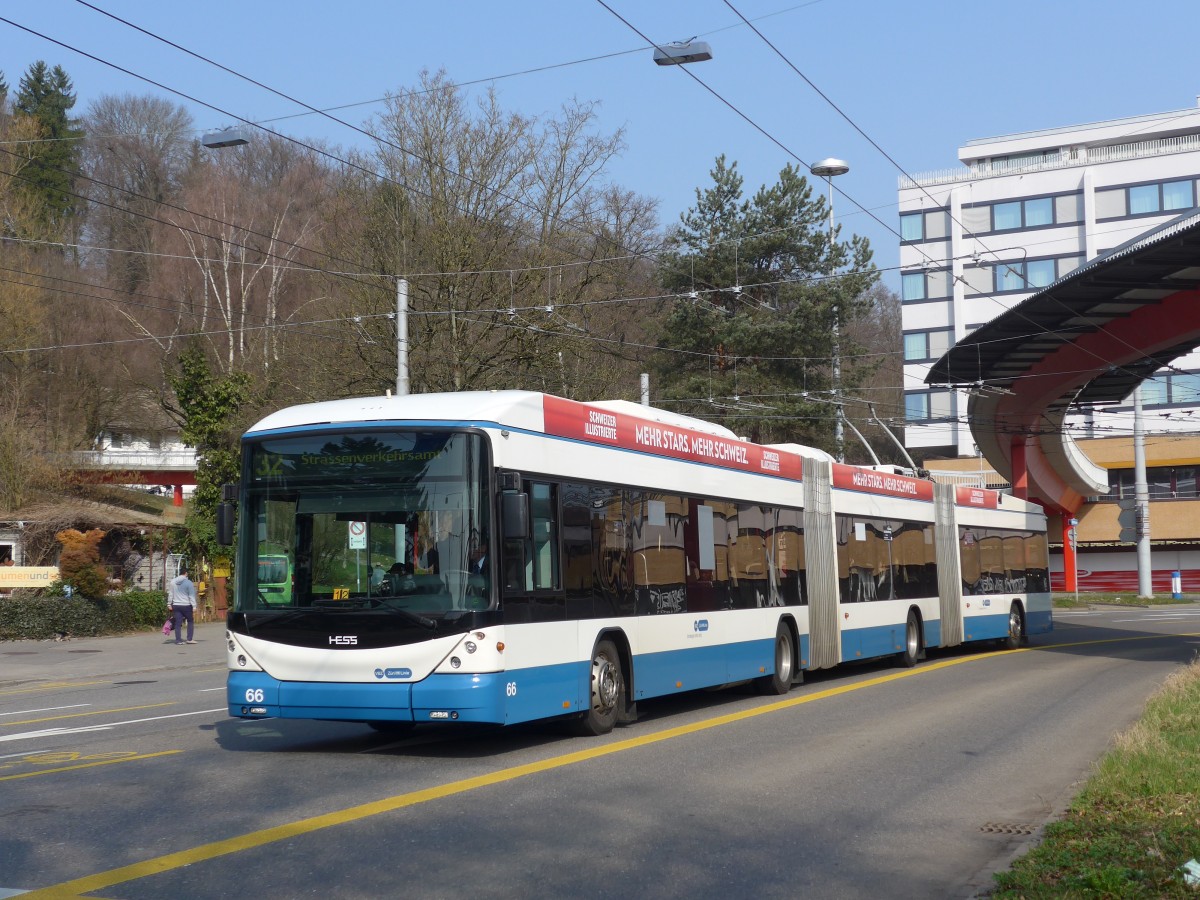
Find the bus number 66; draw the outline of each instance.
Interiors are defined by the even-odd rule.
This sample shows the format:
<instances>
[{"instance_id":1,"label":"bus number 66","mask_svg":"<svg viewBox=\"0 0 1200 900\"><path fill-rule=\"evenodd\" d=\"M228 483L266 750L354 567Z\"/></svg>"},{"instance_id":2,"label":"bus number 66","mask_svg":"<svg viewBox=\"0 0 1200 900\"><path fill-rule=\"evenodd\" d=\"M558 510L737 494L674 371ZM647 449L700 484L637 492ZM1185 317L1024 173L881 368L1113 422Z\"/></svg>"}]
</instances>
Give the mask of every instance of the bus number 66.
<instances>
[{"instance_id":1,"label":"bus number 66","mask_svg":"<svg viewBox=\"0 0 1200 900\"><path fill-rule=\"evenodd\" d=\"M247 689L245 693L245 700L249 703L261 703L264 699L264 693L263 689L259 688L257 689Z\"/></svg>"}]
</instances>

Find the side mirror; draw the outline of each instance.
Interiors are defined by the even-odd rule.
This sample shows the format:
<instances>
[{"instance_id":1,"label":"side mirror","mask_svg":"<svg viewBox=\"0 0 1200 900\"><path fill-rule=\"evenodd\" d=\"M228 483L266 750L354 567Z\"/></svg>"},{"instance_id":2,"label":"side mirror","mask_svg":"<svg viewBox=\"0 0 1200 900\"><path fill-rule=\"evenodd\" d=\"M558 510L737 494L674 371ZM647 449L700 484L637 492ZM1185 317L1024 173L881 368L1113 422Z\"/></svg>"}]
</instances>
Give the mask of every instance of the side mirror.
<instances>
[{"instance_id":1,"label":"side mirror","mask_svg":"<svg viewBox=\"0 0 1200 900\"><path fill-rule=\"evenodd\" d=\"M229 546L233 545L235 516L235 506L233 502L223 501L217 505L216 522L216 540L219 546Z\"/></svg>"},{"instance_id":2,"label":"side mirror","mask_svg":"<svg viewBox=\"0 0 1200 900\"><path fill-rule=\"evenodd\" d=\"M524 540L529 538L530 532L529 497L528 493L504 491L501 495L502 532L504 540Z\"/></svg>"}]
</instances>

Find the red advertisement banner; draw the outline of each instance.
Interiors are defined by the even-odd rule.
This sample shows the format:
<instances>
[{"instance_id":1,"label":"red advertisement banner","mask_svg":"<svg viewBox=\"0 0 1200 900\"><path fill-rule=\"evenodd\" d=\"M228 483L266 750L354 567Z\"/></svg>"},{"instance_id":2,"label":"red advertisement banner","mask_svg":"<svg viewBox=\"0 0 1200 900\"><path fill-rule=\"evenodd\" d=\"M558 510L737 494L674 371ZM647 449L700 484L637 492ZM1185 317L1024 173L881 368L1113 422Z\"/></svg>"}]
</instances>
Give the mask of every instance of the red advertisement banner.
<instances>
[{"instance_id":1,"label":"red advertisement banner","mask_svg":"<svg viewBox=\"0 0 1200 900\"><path fill-rule=\"evenodd\" d=\"M998 500L999 496L997 492L985 489L959 486L956 490L956 505L992 509L998 508Z\"/></svg>"},{"instance_id":2,"label":"red advertisement banner","mask_svg":"<svg viewBox=\"0 0 1200 900\"><path fill-rule=\"evenodd\" d=\"M545 433L656 455L699 462L739 471L769 475L799 481L802 477L802 458L795 454L738 440L705 433L681 426L646 420L622 413L546 395L543 399Z\"/></svg>"},{"instance_id":3,"label":"red advertisement banner","mask_svg":"<svg viewBox=\"0 0 1200 900\"><path fill-rule=\"evenodd\" d=\"M932 501L934 492L933 483L925 480L852 466L834 463L833 468L833 484L834 488L926 501Z\"/></svg>"}]
</instances>

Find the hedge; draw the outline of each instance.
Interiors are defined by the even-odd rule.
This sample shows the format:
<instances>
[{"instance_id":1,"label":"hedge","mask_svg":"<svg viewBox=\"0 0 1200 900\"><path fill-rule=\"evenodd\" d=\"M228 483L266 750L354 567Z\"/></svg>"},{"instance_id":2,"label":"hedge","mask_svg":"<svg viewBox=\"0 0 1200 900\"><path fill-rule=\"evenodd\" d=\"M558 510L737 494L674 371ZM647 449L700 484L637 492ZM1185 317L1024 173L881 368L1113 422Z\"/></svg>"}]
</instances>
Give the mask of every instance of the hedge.
<instances>
[{"instance_id":1,"label":"hedge","mask_svg":"<svg viewBox=\"0 0 1200 900\"><path fill-rule=\"evenodd\" d=\"M161 626L167 615L165 592L132 590L95 600L74 597L68 598L50 589L45 591L14 591L13 597L0 599L0 640L48 639L62 633L79 637L128 632L147 626Z\"/></svg>"}]
</instances>

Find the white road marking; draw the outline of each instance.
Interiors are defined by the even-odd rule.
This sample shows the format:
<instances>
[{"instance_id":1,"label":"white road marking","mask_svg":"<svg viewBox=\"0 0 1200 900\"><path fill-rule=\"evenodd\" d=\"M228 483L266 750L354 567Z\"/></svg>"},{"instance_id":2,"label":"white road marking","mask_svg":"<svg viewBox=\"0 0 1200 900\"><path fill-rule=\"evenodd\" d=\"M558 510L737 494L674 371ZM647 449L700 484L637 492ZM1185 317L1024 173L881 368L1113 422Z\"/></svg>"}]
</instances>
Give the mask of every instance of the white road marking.
<instances>
[{"instance_id":1,"label":"white road marking","mask_svg":"<svg viewBox=\"0 0 1200 900\"><path fill-rule=\"evenodd\" d=\"M0 736L0 742L4 742L31 739L42 737L55 737L67 735L109 730L120 726L197 715L228 711L226 706L221 708L160 716L96 725L71 728L55 728L16 734Z\"/></svg>"},{"instance_id":2,"label":"white road marking","mask_svg":"<svg viewBox=\"0 0 1200 900\"><path fill-rule=\"evenodd\" d=\"M73 705L34 709L4 713L0 713L0 716L9 716L60 710L90 706L92 704L75 704Z\"/></svg>"},{"instance_id":3,"label":"white road marking","mask_svg":"<svg viewBox=\"0 0 1200 900\"><path fill-rule=\"evenodd\" d=\"M198 693L199 692L211 692L222 691L226 690L226 686L221 687L205 689L199 689Z\"/></svg>"}]
</instances>

